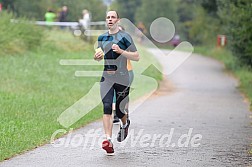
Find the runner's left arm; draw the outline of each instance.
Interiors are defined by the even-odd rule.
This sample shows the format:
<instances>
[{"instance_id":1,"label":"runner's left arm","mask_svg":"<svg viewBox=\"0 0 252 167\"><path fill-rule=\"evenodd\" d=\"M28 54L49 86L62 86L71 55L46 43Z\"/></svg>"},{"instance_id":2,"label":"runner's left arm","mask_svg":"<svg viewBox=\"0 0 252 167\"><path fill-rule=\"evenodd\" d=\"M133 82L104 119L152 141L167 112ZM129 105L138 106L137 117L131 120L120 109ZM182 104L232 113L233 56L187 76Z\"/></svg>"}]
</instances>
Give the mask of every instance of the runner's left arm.
<instances>
[{"instance_id":1,"label":"runner's left arm","mask_svg":"<svg viewBox=\"0 0 252 167\"><path fill-rule=\"evenodd\" d=\"M114 52L116 52L121 55L126 57L127 59L135 61L139 61L140 57L140 56L132 39L130 35L125 35L127 36L123 37L125 41L127 48L126 50L121 49L117 44L113 44L112 48Z\"/></svg>"}]
</instances>

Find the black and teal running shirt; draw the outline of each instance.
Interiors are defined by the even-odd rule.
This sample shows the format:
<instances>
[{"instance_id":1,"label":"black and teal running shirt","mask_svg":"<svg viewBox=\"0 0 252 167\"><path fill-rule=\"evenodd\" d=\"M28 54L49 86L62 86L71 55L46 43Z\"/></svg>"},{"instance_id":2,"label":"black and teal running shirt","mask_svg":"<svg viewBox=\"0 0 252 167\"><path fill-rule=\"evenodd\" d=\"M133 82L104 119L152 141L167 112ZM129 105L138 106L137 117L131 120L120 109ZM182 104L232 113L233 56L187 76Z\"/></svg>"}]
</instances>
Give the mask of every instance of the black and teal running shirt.
<instances>
[{"instance_id":1,"label":"black and teal running shirt","mask_svg":"<svg viewBox=\"0 0 252 167\"><path fill-rule=\"evenodd\" d=\"M121 30L114 34L109 34L109 32L103 34L98 37L98 46L99 48L100 46L104 53L104 71L109 71L126 72L127 70L127 58L115 52L113 52L112 47L113 44L117 44L120 48L124 50L133 52L137 51L136 47L130 35L124 31L121 31Z\"/></svg>"}]
</instances>

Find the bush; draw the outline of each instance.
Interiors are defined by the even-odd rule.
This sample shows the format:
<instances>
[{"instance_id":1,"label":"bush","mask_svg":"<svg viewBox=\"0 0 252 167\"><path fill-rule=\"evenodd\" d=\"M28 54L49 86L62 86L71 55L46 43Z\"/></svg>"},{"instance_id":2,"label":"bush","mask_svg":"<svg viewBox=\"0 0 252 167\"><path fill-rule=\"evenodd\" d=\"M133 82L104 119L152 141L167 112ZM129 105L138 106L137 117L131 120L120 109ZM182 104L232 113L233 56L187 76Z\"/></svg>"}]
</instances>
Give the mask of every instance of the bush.
<instances>
[{"instance_id":1,"label":"bush","mask_svg":"<svg viewBox=\"0 0 252 167\"><path fill-rule=\"evenodd\" d=\"M0 37L1 35L0 42L0 51L1 49L0 55L6 55L19 54L23 53L28 50L33 50L40 46L41 45L41 41L43 37L44 32L43 29L32 24L27 19L23 18L15 18L19 22L14 22L10 20L14 18L12 14L7 13L5 12L1 12L0 15L1 19L0 20Z\"/></svg>"},{"instance_id":2,"label":"bush","mask_svg":"<svg viewBox=\"0 0 252 167\"><path fill-rule=\"evenodd\" d=\"M208 45L212 46L215 45L216 37L218 34L220 30L219 25L220 25L219 20L213 17L209 16L203 8L199 6L198 6L194 9L195 13L195 15L193 20L185 22L184 24L188 29L189 41L196 45Z\"/></svg>"},{"instance_id":3,"label":"bush","mask_svg":"<svg viewBox=\"0 0 252 167\"><path fill-rule=\"evenodd\" d=\"M225 24L226 32L226 33L232 37L232 40L228 42L231 44L231 48L235 56L237 56L238 60L244 64L249 66L252 67L252 26L251 22L252 12L251 8L252 6L251 0L241 0L235 1L231 0L227 0L225 1L220 1L220 7L219 14L221 18L223 23Z\"/></svg>"}]
</instances>

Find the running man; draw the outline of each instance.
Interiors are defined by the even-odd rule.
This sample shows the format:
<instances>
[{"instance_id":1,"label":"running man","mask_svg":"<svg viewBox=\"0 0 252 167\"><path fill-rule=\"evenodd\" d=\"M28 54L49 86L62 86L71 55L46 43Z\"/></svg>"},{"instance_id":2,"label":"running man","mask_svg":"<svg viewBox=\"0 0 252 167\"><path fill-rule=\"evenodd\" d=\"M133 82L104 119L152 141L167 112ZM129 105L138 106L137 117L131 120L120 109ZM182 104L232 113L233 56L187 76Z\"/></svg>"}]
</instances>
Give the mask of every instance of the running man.
<instances>
[{"instance_id":1,"label":"running man","mask_svg":"<svg viewBox=\"0 0 252 167\"><path fill-rule=\"evenodd\" d=\"M122 124L118 133L117 140L119 142L123 141L127 137L130 121L124 111L125 107L129 100L129 76L127 68L127 59L135 61L139 61L139 55L132 39L130 35L124 31L120 31L118 25L120 19L117 12L112 10L107 12L106 19L106 23L109 31L103 34L98 37L98 50L95 54L94 57L95 60L99 61L104 58L104 70L103 75L101 79L100 86L100 92L103 104L103 125L106 137L102 144L102 148L109 154L113 154L114 150L113 145L111 140L112 134L112 106L114 91L116 92L116 114L120 120L121 120Z\"/></svg>"}]
</instances>

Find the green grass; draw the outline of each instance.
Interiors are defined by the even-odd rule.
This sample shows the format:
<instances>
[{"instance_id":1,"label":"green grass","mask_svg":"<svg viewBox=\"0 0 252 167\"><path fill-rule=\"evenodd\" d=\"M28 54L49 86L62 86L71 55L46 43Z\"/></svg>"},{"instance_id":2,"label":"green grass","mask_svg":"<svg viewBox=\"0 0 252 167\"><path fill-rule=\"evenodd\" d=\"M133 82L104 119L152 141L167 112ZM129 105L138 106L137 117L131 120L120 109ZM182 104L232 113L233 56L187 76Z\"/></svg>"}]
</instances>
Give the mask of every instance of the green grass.
<instances>
[{"instance_id":1,"label":"green grass","mask_svg":"<svg viewBox=\"0 0 252 167\"><path fill-rule=\"evenodd\" d=\"M46 48L46 52L41 51L28 53L24 55L0 57L0 64L1 68L0 75L1 76L0 83L0 95L1 117L0 132L2 133L0 136L0 161L15 154L27 149L30 149L47 141L55 130L62 127L55 121L61 112L70 105L85 94L94 82L98 81L98 78L83 79L74 77L74 72L76 69L81 69L81 67L69 67L59 65L59 59L70 58L88 58L92 54L92 50L87 50L80 52L68 52L56 51ZM84 124L91 121L90 119L85 119L82 123ZM67 41L61 39L62 43Z\"/></svg>"},{"instance_id":2,"label":"green grass","mask_svg":"<svg viewBox=\"0 0 252 167\"><path fill-rule=\"evenodd\" d=\"M240 85L239 87L241 91L242 89L242 92L246 95L249 100L250 104L250 108L252 112L252 71L245 67L244 67L240 69L236 71L235 70L235 75L238 76L238 77L240 81Z\"/></svg>"},{"instance_id":3,"label":"green grass","mask_svg":"<svg viewBox=\"0 0 252 167\"><path fill-rule=\"evenodd\" d=\"M28 49L31 50L36 50L37 47L41 44L43 37L44 33L42 28L31 24L26 23L31 20L29 20L24 18L16 18L11 14L4 11L3 10L0 14L1 19L0 20L0 47L1 53L0 51L0 56L6 55L19 54L24 54ZM19 21L19 23L14 23L9 20L14 19L12 18L20 20Z\"/></svg>"},{"instance_id":4,"label":"green grass","mask_svg":"<svg viewBox=\"0 0 252 167\"><path fill-rule=\"evenodd\" d=\"M75 70L99 70L103 67L67 66L61 66L58 60L67 58L76 59L93 58L93 46L78 39L73 37L69 32L56 31L56 30L49 31L45 30L45 35L46 39L42 42L41 46L34 51L30 51L23 52L17 55L11 55L0 56L0 65L1 69L0 74L0 129L0 161L7 159L26 150L29 150L46 143L50 140L51 135L58 129L64 129L57 121L58 116L67 108L86 94L89 90L100 78L94 78L74 77ZM76 129L102 117L102 106L101 104L86 115L72 126L70 128ZM135 72L140 74L144 70L140 67L145 67L151 62L157 63L155 59L147 52L142 48L140 48L141 60L133 64ZM137 93L131 99L136 99L142 96L154 88L151 84L146 83L145 87L137 86L140 88ZM144 74L149 75L153 74L157 80L162 80L162 75L155 70L150 68ZM136 85L143 84L136 79Z\"/></svg>"}]
</instances>

